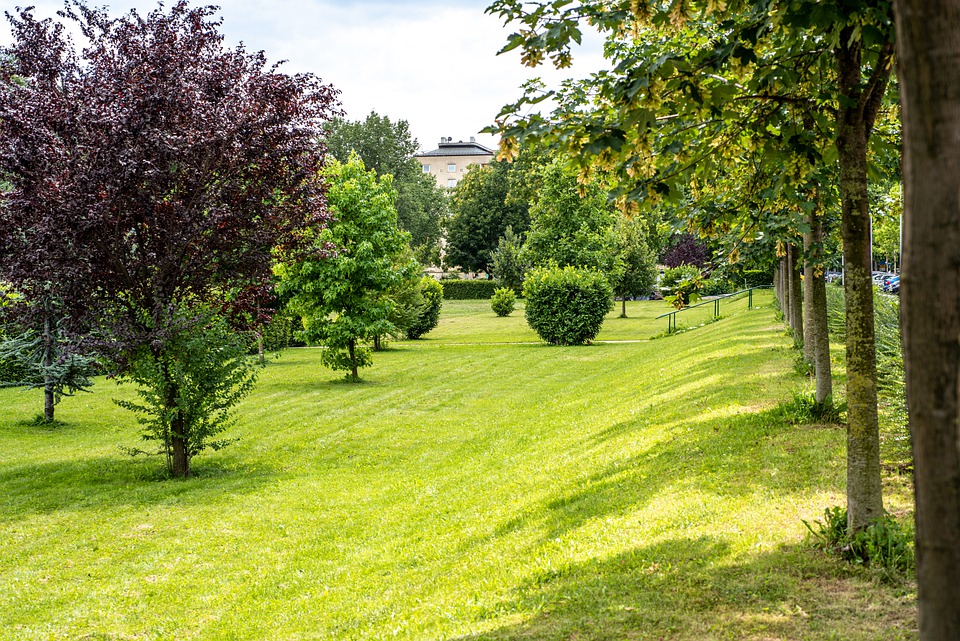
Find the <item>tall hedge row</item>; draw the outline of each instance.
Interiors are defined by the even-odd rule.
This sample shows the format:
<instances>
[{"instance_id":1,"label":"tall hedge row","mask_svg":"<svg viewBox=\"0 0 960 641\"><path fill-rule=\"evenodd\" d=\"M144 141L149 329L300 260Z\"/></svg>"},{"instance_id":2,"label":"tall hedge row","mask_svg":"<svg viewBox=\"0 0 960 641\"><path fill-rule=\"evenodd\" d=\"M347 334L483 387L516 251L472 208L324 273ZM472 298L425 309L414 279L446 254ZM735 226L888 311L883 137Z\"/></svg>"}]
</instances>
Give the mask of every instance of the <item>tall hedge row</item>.
<instances>
[{"instance_id":1,"label":"tall hedge row","mask_svg":"<svg viewBox=\"0 0 960 641\"><path fill-rule=\"evenodd\" d=\"M492 298L494 291L503 285L497 280L472 280L453 279L439 281L443 288L443 298L449 300L486 299Z\"/></svg>"}]
</instances>

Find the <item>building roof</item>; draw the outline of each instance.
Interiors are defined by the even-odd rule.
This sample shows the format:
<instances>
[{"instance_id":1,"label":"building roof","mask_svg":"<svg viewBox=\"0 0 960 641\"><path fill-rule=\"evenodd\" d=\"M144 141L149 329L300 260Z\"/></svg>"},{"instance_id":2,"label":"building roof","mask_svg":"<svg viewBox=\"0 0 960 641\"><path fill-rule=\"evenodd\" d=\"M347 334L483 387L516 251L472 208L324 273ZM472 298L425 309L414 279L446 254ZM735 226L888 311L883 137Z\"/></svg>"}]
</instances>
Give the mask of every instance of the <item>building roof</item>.
<instances>
[{"instance_id":1,"label":"building roof","mask_svg":"<svg viewBox=\"0 0 960 641\"><path fill-rule=\"evenodd\" d=\"M416 155L415 157L462 156L480 156L484 155L493 156L495 152L492 150L472 140L468 142L452 142L452 138L444 138L439 144L439 148L434 150Z\"/></svg>"}]
</instances>

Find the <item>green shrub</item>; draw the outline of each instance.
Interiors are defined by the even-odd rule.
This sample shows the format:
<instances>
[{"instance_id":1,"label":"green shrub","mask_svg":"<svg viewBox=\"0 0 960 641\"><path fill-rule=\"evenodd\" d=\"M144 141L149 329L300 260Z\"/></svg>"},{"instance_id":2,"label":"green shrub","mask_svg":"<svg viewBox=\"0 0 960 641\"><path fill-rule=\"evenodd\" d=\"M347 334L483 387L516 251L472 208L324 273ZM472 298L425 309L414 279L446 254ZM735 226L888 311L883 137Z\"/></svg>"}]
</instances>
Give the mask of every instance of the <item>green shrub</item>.
<instances>
[{"instance_id":1,"label":"green shrub","mask_svg":"<svg viewBox=\"0 0 960 641\"><path fill-rule=\"evenodd\" d=\"M498 288L494 293L491 299L491 307L497 316L503 317L507 316L515 310L516 296L513 290L509 288Z\"/></svg>"},{"instance_id":2,"label":"green shrub","mask_svg":"<svg viewBox=\"0 0 960 641\"><path fill-rule=\"evenodd\" d=\"M526 320L543 340L555 345L579 345L591 340L599 333L605 314L613 308L612 286L601 273L591 270L569 267L561 268L555 267L537 268L528 273L523 291L526 302Z\"/></svg>"},{"instance_id":3,"label":"green shrub","mask_svg":"<svg viewBox=\"0 0 960 641\"><path fill-rule=\"evenodd\" d=\"M665 269L659 287L665 299L677 309L681 309L695 302L700 298L700 292L702 285L700 268L690 265L682 265L678 267Z\"/></svg>"},{"instance_id":4,"label":"green shrub","mask_svg":"<svg viewBox=\"0 0 960 641\"><path fill-rule=\"evenodd\" d=\"M835 554L848 561L856 564L881 568L890 571L904 572L914 568L913 536L887 513L870 523L866 529L852 536L848 533L847 522L847 509L840 507L832 507L825 510L824 521L815 521L812 527L807 521L803 521L809 532L810 540L814 546L830 554Z\"/></svg>"},{"instance_id":5,"label":"green shrub","mask_svg":"<svg viewBox=\"0 0 960 641\"><path fill-rule=\"evenodd\" d=\"M715 296L732 293L738 290L735 285L728 279L722 277L714 273L711 277L701 281L700 294L704 296Z\"/></svg>"},{"instance_id":6,"label":"green shrub","mask_svg":"<svg viewBox=\"0 0 960 641\"><path fill-rule=\"evenodd\" d=\"M424 306L417 320L407 330L407 338L412 339L417 339L429 332L438 325L445 289L440 282L429 276L424 276L420 281L420 293L424 300Z\"/></svg>"},{"instance_id":7,"label":"green shrub","mask_svg":"<svg viewBox=\"0 0 960 641\"><path fill-rule=\"evenodd\" d=\"M120 380L135 384L138 400L115 400L116 405L135 413L142 430L141 439L158 444L155 451L127 448L130 455L159 453L165 457L168 471L174 472L174 441L177 434L183 439L188 461L207 448L218 450L231 443L233 439L214 439L230 426L234 407L253 389L257 372L255 361L249 357L249 336L233 332L225 320L207 307L184 307L166 340L165 348L158 357L147 347L141 348Z\"/></svg>"},{"instance_id":8,"label":"green shrub","mask_svg":"<svg viewBox=\"0 0 960 641\"><path fill-rule=\"evenodd\" d=\"M442 286L443 298L449 300L490 299L493 295L494 291L500 287L501 283L496 280L473 280L453 279L441 281Z\"/></svg>"}]
</instances>

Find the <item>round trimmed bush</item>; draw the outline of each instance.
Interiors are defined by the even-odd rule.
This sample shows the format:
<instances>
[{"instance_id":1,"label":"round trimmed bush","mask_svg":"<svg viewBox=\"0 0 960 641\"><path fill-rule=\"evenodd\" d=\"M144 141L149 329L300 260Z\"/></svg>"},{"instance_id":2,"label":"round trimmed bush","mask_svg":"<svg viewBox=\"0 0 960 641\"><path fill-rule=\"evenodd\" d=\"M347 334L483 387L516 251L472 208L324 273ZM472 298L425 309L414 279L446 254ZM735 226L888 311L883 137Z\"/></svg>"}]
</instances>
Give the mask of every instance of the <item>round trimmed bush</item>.
<instances>
[{"instance_id":1,"label":"round trimmed bush","mask_svg":"<svg viewBox=\"0 0 960 641\"><path fill-rule=\"evenodd\" d=\"M612 288L607 279L598 271L569 267L536 268L527 274L523 291L526 309L525 314L528 323L544 341L557 345L579 345L594 339L599 332L605 316L613 307Z\"/></svg>"},{"instance_id":2,"label":"round trimmed bush","mask_svg":"<svg viewBox=\"0 0 960 641\"><path fill-rule=\"evenodd\" d=\"M436 280L429 276L425 276L419 281L420 293L424 300L425 305L418 318L407 330L408 339L417 339L435 328L438 323L444 295L443 286Z\"/></svg>"},{"instance_id":3,"label":"round trimmed bush","mask_svg":"<svg viewBox=\"0 0 960 641\"><path fill-rule=\"evenodd\" d=\"M494 293L491 299L491 307L498 317L504 317L513 312L515 308L516 296L512 289L508 288L498 288Z\"/></svg>"}]
</instances>

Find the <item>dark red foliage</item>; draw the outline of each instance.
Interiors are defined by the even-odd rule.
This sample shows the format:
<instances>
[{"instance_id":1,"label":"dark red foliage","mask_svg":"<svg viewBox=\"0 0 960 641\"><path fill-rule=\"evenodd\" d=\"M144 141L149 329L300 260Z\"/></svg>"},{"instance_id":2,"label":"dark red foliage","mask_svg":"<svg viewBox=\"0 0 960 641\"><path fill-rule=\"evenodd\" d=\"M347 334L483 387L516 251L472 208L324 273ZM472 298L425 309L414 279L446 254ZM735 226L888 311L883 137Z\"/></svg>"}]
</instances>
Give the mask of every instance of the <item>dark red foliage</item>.
<instances>
[{"instance_id":1,"label":"dark red foliage","mask_svg":"<svg viewBox=\"0 0 960 641\"><path fill-rule=\"evenodd\" d=\"M690 234L682 234L664 254L662 264L670 268L674 268L683 265L690 265L701 268L705 267L709 261L709 253L706 246L699 240Z\"/></svg>"},{"instance_id":2,"label":"dark red foliage","mask_svg":"<svg viewBox=\"0 0 960 641\"><path fill-rule=\"evenodd\" d=\"M327 217L318 171L323 161L323 147L318 141L323 123L337 113L336 91L311 75L286 75L267 65L264 54L225 49L211 7L192 8L182 1L141 18L135 11L117 20L75 1L60 16L79 25L88 45L78 53L59 22L35 20L29 9L8 17L15 43L0 54L0 279L28 292L32 283L49 282L73 317L105 328L121 353L160 340L175 305L196 302L222 303L225 292L247 292L232 299L254 307L258 292L268 293L273 250L295 251Z\"/></svg>"}]
</instances>

